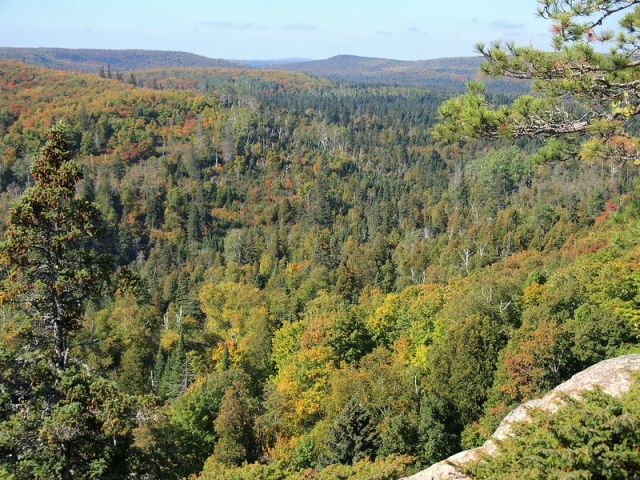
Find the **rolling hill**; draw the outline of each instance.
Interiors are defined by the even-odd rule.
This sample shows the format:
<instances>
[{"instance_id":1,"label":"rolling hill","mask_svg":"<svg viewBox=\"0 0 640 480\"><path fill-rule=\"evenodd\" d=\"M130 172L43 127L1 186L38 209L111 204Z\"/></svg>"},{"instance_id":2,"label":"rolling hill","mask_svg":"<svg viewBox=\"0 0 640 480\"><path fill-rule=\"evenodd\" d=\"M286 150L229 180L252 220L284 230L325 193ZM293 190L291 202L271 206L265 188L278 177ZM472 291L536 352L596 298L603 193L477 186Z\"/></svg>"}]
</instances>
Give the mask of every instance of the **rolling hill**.
<instances>
[{"instance_id":1,"label":"rolling hill","mask_svg":"<svg viewBox=\"0 0 640 480\"><path fill-rule=\"evenodd\" d=\"M175 67L241 67L242 65L236 62L218 59L213 59L191 53L170 51L140 50L71 49L57 48L20 48L0 47L0 58L18 61L33 65L60 70L69 70L85 72L97 72L101 66L106 69L109 65L112 71L125 71L145 69Z\"/></svg>"},{"instance_id":2,"label":"rolling hill","mask_svg":"<svg viewBox=\"0 0 640 480\"><path fill-rule=\"evenodd\" d=\"M314 76L363 84L374 84L408 86L455 92L464 90L466 82L474 78L479 78L479 67L483 60L479 57L446 58L420 61L408 61L341 55L322 60L308 61L274 60L254 61L212 59L198 55L182 52L143 50L117 50L38 48L14 48L2 47L0 51L0 58L20 61L29 64L54 69L97 73L100 68L110 68L112 72L169 68L204 67L249 68L260 70L296 71L313 74ZM525 93L529 88L529 83L507 79L490 79L485 79L488 91L516 93Z\"/></svg>"},{"instance_id":3,"label":"rolling hill","mask_svg":"<svg viewBox=\"0 0 640 480\"><path fill-rule=\"evenodd\" d=\"M323 60L284 63L280 65L272 65L271 68L286 70L296 70L309 72L315 75L337 78L350 78L355 81L360 81L364 79L373 80L391 77L395 79L402 78L408 79L428 73L435 75L439 74L449 75L453 74L468 77L475 75L482 61L481 57L467 57L417 61L407 61L379 58L363 57L351 55L339 55Z\"/></svg>"},{"instance_id":4,"label":"rolling hill","mask_svg":"<svg viewBox=\"0 0 640 480\"><path fill-rule=\"evenodd\" d=\"M479 78L479 68L483 61L482 57L443 58L439 59L418 61L405 61L344 55L340 55L323 60L272 65L268 68L292 71L303 71L317 76L365 84L374 83L419 87L450 91L462 91L465 87L465 83L471 79ZM485 79L488 89L523 93L528 90L530 84L509 79L492 79Z\"/></svg>"}]
</instances>

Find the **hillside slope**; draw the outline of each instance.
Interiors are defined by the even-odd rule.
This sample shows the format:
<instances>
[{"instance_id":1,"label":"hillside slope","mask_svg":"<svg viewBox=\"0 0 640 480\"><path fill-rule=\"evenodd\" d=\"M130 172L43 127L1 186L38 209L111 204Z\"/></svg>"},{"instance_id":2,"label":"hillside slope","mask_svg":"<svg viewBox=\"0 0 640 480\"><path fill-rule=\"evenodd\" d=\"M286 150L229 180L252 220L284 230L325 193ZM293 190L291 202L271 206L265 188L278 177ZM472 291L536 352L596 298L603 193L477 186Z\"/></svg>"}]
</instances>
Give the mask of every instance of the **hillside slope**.
<instances>
[{"instance_id":1,"label":"hillside slope","mask_svg":"<svg viewBox=\"0 0 640 480\"><path fill-rule=\"evenodd\" d=\"M178 479L201 473L203 479L400 478L460 451L481 445L512 407L543 395L578 372L602 360L640 350L637 326L640 322L640 265L636 232L640 231L638 173L635 164L590 163L576 160L540 165L530 155L536 144L440 143L429 134L446 93L399 86L354 86L287 71L206 68L135 71L136 84L82 73L51 70L0 60L0 234L11 205L35 180L29 169L50 125L66 122L70 152L84 171L77 194L95 203L107 233L100 250L111 255L126 287L89 303L69 359L87 365L99 381L108 380L122 397L146 408L142 418L117 413L115 418L138 423L117 444L126 450L122 476ZM53 478L43 453L39 465L12 453L38 444L14 433L23 418L18 408L0 419L0 475L25 468L23 478ZM21 364L25 315L9 302L0 326L0 371L13 373ZM335 457L337 438L350 432L350 420L368 423L376 441L357 453L373 460ZM20 391L0 374L0 389L21 403ZM48 435L48 430L22 429L28 433ZM50 411L34 410L40 422ZM95 444L82 441L76 451Z\"/></svg>"},{"instance_id":2,"label":"hillside slope","mask_svg":"<svg viewBox=\"0 0 640 480\"><path fill-rule=\"evenodd\" d=\"M0 58L17 61L51 69L98 73L101 68L114 74L123 71L200 67L247 68L259 71L284 71L309 73L317 77L363 84L393 85L426 88L442 91L459 92L464 90L467 81L480 78L479 67L483 60L479 57L445 58L420 61L408 61L341 55L327 59L314 61L274 60L250 61L213 59L191 53L167 51L139 50L66 49L60 48L17 48L1 47ZM483 78L489 91L503 93L525 93L529 88L529 83L510 79Z\"/></svg>"},{"instance_id":3,"label":"hillside slope","mask_svg":"<svg viewBox=\"0 0 640 480\"><path fill-rule=\"evenodd\" d=\"M69 70L96 73L101 66L106 69L109 65L112 72L157 68L180 67L242 67L240 63L218 59L213 59L191 53L168 51L138 50L73 49L57 48L19 48L1 47L0 52L0 58L18 61L33 65L60 70Z\"/></svg>"},{"instance_id":4,"label":"hillside slope","mask_svg":"<svg viewBox=\"0 0 640 480\"><path fill-rule=\"evenodd\" d=\"M480 78L479 69L484 60L482 57L443 58L439 59L418 61L404 61L388 59L362 57L350 55L340 55L323 60L289 63L269 66L269 68L282 70L307 72L317 76L359 83L370 83L393 84L426 88L449 91L462 91L465 87L465 83L471 79ZM528 82L520 82L507 79L484 79L490 90L498 91L503 90L511 92L523 92L528 90L529 86Z\"/></svg>"}]
</instances>

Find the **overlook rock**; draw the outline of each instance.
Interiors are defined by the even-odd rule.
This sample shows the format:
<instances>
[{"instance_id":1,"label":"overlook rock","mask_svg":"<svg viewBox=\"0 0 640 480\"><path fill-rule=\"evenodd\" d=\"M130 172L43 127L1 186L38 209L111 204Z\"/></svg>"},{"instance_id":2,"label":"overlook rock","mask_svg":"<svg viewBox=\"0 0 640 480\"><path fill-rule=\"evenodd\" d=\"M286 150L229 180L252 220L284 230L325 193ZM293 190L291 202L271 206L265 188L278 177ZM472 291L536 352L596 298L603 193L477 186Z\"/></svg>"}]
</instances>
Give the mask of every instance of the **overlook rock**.
<instances>
[{"instance_id":1,"label":"overlook rock","mask_svg":"<svg viewBox=\"0 0 640 480\"><path fill-rule=\"evenodd\" d=\"M409 477L403 480L454 480L470 479L456 467L477 459L483 454L493 455L496 451L495 441L503 439L510 434L511 426L514 422L524 422L529 420L529 412L533 407L554 413L562 404L562 396L567 395L578 398L582 392L598 387L604 392L617 398L629 390L632 379L632 372L640 371L640 354L631 354L600 362L575 375L570 379L557 387L544 397L527 402L513 410L501 423L490 439L485 442L481 447L461 452L433 465L427 469Z\"/></svg>"}]
</instances>

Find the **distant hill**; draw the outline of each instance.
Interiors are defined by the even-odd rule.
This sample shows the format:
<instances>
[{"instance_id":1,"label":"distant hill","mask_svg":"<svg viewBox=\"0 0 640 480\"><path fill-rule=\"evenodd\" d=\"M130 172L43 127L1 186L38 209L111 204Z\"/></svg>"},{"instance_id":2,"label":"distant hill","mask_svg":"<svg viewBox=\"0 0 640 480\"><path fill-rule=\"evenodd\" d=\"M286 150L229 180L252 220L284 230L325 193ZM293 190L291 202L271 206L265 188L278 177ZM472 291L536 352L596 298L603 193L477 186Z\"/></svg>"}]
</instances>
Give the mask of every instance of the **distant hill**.
<instances>
[{"instance_id":1,"label":"distant hill","mask_svg":"<svg viewBox=\"0 0 640 480\"><path fill-rule=\"evenodd\" d=\"M253 68L267 68L276 65L282 66L283 65L294 63L298 64L313 61L312 59L302 58L284 58L282 59L253 60L233 60L233 61L247 66Z\"/></svg>"},{"instance_id":2,"label":"distant hill","mask_svg":"<svg viewBox=\"0 0 640 480\"><path fill-rule=\"evenodd\" d=\"M168 51L142 50L69 49L59 48L20 48L0 47L0 58L20 61L31 65L60 70L69 70L85 72L98 72L101 66L106 69L109 65L112 72L159 68L178 67L245 67L241 63L225 60L213 59L191 53Z\"/></svg>"},{"instance_id":3,"label":"distant hill","mask_svg":"<svg viewBox=\"0 0 640 480\"><path fill-rule=\"evenodd\" d=\"M475 78L480 78L479 69L484 60L482 57L469 57L447 58L419 61L405 61L344 55L339 55L325 60L311 61L271 65L267 68L292 71L303 71L317 76L359 83L376 83L393 84L453 91L459 91L464 90L466 82ZM483 78L487 85L488 89L496 91L523 92L528 91L529 83L508 79Z\"/></svg>"},{"instance_id":4,"label":"distant hill","mask_svg":"<svg viewBox=\"0 0 640 480\"><path fill-rule=\"evenodd\" d=\"M289 59L271 60L229 60L215 59L184 52L140 50L63 49L59 48L18 48L0 47L0 57L52 69L97 73L101 67L106 70L109 65L112 73L125 71L195 67L215 67L302 72L325 78L365 84L379 84L408 86L455 92L463 91L468 80L481 77L478 72L483 59L479 57L446 58L420 61L408 61L341 55L322 60ZM497 78L484 78L488 90L493 92L524 93L530 88L528 83L511 79Z\"/></svg>"}]
</instances>

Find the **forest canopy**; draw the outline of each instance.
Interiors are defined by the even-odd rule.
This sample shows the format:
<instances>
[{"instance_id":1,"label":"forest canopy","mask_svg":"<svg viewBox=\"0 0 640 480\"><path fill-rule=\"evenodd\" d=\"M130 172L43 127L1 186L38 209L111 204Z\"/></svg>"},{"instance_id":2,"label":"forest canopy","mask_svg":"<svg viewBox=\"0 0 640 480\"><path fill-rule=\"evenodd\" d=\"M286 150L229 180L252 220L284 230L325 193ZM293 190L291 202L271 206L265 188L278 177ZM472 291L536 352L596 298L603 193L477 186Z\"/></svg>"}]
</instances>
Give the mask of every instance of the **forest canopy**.
<instances>
[{"instance_id":1,"label":"forest canopy","mask_svg":"<svg viewBox=\"0 0 640 480\"><path fill-rule=\"evenodd\" d=\"M0 228L4 236L1 276L3 291L0 328L0 475L18 479L40 477L119 478L144 474L149 478L371 478L398 478L464 448L481 444L504 415L521 402L540 396L584 368L606 358L638 350L640 283L637 243L639 197L637 166L631 162L565 154L565 162L535 162L540 142L529 137L440 141L431 135L439 106L481 99L481 108L512 103L510 95L473 92L458 100L443 92L394 86L336 83L300 73L260 72L222 68L135 71L135 81L44 69L0 60ZM70 300L64 322L47 313L51 303L35 304L44 288ZM52 249L44 252L29 239L46 238L28 230L52 225ZM633 116L613 118L631 139ZM40 265L59 256L58 270ZM45 158L61 160L53 170Z\"/></svg>"}]
</instances>

